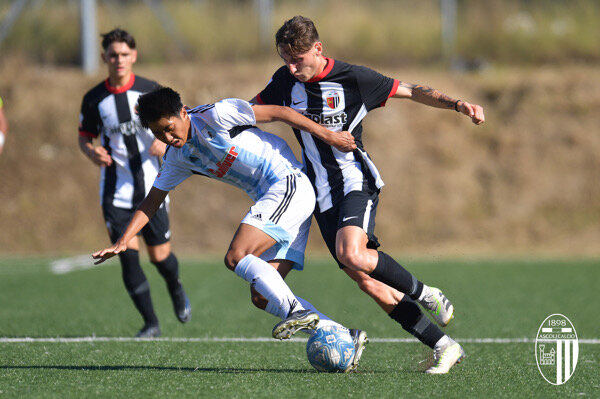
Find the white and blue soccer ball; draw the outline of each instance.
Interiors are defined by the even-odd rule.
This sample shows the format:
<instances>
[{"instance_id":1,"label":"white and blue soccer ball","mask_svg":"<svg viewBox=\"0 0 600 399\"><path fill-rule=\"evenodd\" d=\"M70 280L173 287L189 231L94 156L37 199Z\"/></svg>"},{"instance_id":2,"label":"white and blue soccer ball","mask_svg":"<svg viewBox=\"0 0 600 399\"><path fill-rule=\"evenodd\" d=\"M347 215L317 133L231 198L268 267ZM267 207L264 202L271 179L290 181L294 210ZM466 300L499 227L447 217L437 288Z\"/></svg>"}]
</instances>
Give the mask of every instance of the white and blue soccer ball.
<instances>
[{"instance_id":1,"label":"white and blue soccer ball","mask_svg":"<svg viewBox=\"0 0 600 399\"><path fill-rule=\"evenodd\" d=\"M351 367L355 352L355 348L353 340L347 328L331 325L316 329L315 333L309 338L306 349L309 362L315 369L321 372L345 372Z\"/></svg>"}]
</instances>

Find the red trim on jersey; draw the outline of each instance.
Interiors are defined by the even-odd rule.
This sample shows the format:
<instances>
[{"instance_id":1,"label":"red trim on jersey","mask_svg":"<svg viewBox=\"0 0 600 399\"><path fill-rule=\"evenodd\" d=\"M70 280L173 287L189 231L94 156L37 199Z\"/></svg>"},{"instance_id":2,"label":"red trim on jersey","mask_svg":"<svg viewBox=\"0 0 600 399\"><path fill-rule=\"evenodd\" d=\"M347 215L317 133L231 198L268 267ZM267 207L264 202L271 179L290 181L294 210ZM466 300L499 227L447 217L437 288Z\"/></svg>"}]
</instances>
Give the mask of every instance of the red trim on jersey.
<instances>
[{"instance_id":1,"label":"red trim on jersey","mask_svg":"<svg viewBox=\"0 0 600 399\"><path fill-rule=\"evenodd\" d=\"M79 136L85 137L96 138L99 136L96 134L91 133L86 131L80 130L79 131Z\"/></svg>"},{"instance_id":2,"label":"red trim on jersey","mask_svg":"<svg viewBox=\"0 0 600 399\"><path fill-rule=\"evenodd\" d=\"M265 104L261 97L260 98L260 93L256 95L256 99L259 104L263 105Z\"/></svg>"},{"instance_id":3,"label":"red trim on jersey","mask_svg":"<svg viewBox=\"0 0 600 399\"><path fill-rule=\"evenodd\" d=\"M118 88L111 86L109 82L109 78L108 77L105 81L105 86L108 91L113 94L118 94L123 93L130 89L133 85L135 81L135 75L132 73L129 81L123 86Z\"/></svg>"},{"instance_id":4,"label":"red trim on jersey","mask_svg":"<svg viewBox=\"0 0 600 399\"><path fill-rule=\"evenodd\" d=\"M321 73L307 81L307 83L312 83L317 82L321 80L327 76L331 71L334 65L335 60L327 57L323 57L326 59L327 63L324 69Z\"/></svg>"},{"instance_id":5,"label":"red trim on jersey","mask_svg":"<svg viewBox=\"0 0 600 399\"><path fill-rule=\"evenodd\" d=\"M396 79L394 79L394 83L392 88L388 96L388 99L394 95L395 94L396 94L400 81ZM386 105L387 99L381 103L380 106L382 107Z\"/></svg>"}]
</instances>

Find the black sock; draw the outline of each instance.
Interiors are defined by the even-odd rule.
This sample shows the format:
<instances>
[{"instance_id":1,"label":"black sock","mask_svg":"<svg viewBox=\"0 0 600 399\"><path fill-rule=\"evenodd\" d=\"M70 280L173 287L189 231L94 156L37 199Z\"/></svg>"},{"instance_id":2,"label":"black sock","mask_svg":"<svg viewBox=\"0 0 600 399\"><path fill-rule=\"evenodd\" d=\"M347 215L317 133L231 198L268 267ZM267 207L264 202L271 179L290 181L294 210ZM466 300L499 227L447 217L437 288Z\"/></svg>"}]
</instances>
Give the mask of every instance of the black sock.
<instances>
[{"instance_id":1,"label":"black sock","mask_svg":"<svg viewBox=\"0 0 600 399\"><path fill-rule=\"evenodd\" d=\"M139 255L137 250L129 249L119 254L122 268L122 275L125 286L136 307L147 325L158 325L158 320L154 312L150 294L149 284L139 262Z\"/></svg>"},{"instance_id":2,"label":"black sock","mask_svg":"<svg viewBox=\"0 0 600 399\"><path fill-rule=\"evenodd\" d=\"M445 334L434 324L430 320L421 310L415 302L406 296L401 300L398 304L390 313L389 316L396 321L408 332L429 347L433 348L435 345Z\"/></svg>"},{"instance_id":3,"label":"black sock","mask_svg":"<svg viewBox=\"0 0 600 399\"><path fill-rule=\"evenodd\" d=\"M167 258L162 261L158 262L152 262L156 267L161 275L164 279L170 291L171 290L178 288L180 284L179 281L179 274L178 261L175 255L171 252Z\"/></svg>"},{"instance_id":4,"label":"black sock","mask_svg":"<svg viewBox=\"0 0 600 399\"><path fill-rule=\"evenodd\" d=\"M392 258L384 252L378 251L378 261L376 267L370 275L371 277L384 283L398 290L411 297L412 299L417 300L421 294L423 289L423 283L418 280L409 272Z\"/></svg>"}]
</instances>

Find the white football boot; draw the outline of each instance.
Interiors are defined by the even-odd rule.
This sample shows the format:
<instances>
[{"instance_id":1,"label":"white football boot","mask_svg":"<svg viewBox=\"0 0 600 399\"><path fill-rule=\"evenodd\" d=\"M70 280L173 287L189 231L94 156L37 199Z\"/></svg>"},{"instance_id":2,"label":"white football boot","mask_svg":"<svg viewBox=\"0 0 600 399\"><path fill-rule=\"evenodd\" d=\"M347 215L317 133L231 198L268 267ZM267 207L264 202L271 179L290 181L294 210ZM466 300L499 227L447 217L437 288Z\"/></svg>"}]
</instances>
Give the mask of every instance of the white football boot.
<instances>
[{"instance_id":1,"label":"white football boot","mask_svg":"<svg viewBox=\"0 0 600 399\"><path fill-rule=\"evenodd\" d=\"M446 336L439 341L434 348L433 357L433 365L424 371L429 374L446 374L456 364L460 363L466 357L464 350L457 342Z\"/></svg>"},{"instance_id":2,"label":"white football boot","mask_svg":"<svg viewBox=\"0 0 600 399\"><path fill-rule=\"evenodd\" d=\"M424 285L424 292L422 296L418 301L433 317L437 324L443 327L447 326L454 316L454 308L450 301L446 297L438 288L430 287Z\"/></svg>"},{"instance_id":3,"label":"white football boot","mask_svg":"<svg viewBox=\"0 0 600 399\"><path fill-rule=\"evenodd\" d=\"M305 309L291 313L286 319L276 324L272 332L273 338L281 340L291 338L297 331L305 329L314 330L319 322L320 319L318 314L310 310Z\"/></svg>"},{"instance_id":4,"label":"white football boot","mask_svg":"<svg viewBox=\"0 0 600 399\"><path fill-rule=\"evenodd\" d=\"M369 342L369 340L366 332L362 330L356 329L349 329L349 332L353 340L355 347L355 353L354 358L350 366L345 372L347 373L356 371L358 367L359 361L362 355L362 353L365 347Z\"/></svg>"}]
</instances>

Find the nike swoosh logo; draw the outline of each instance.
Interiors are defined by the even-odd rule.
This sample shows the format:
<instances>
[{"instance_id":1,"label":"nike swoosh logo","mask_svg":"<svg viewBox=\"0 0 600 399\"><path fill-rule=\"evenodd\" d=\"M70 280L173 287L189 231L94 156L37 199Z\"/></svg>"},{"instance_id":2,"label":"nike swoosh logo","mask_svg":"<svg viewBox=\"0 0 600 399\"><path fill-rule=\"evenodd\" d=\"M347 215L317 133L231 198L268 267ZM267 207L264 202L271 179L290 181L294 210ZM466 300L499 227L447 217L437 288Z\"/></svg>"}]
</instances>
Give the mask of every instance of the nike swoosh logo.
<instances>
[{"instance_id":1,"label":"nike swoosh logo","mask_svg":"<svg viewBox=\"0 0 600 399\"><path fill-rule=\"evenodd\" d=\"M292 104L294 105L297 105L303 102L303 100L295 102L293 100Z\"/></svg>"},{"instance_id":2,"label":"nike swoosh logo","mask_svg":"<svg viewBox=\"0 0 600 399\"><path fill-rule=\"evenodd\" d=\"M345 217L343 218L343 222L344 222L351 219L356 218L358 218L358 216L352 216L350 217Z\"/></svg>"}]
</instances>

